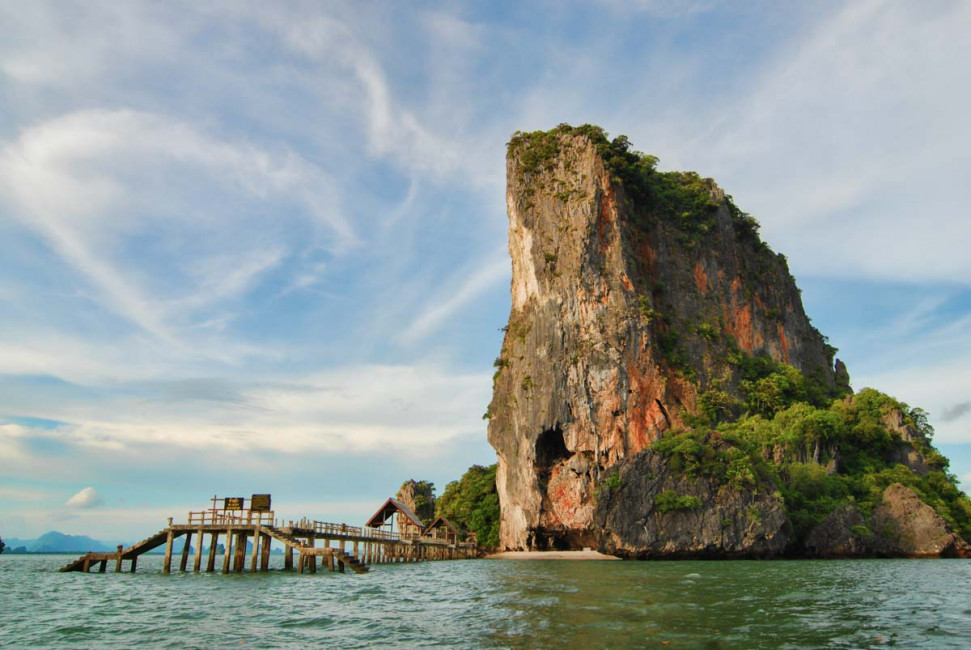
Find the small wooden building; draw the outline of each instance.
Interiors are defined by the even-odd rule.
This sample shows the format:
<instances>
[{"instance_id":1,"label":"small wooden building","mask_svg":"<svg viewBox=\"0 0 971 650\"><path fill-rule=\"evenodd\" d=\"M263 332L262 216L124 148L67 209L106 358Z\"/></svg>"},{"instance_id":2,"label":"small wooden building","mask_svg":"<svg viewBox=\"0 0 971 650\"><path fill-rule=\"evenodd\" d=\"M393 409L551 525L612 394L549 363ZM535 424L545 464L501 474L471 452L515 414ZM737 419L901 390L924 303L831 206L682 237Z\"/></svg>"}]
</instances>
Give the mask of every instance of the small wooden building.
<instances>
[{"instance_id":1,"label":"small wooden building","mask_svg":"<svg viewBox=\"0 0 971 650\"><path fill-rule=\"evenodd\" d=\"M416 538L420 536L425 527L421 520L409 508L399 501L390 497L373 516L366 523L367 527L379 529L387 528L389 532L396 532L404 538Z\"/></svg>"},{"instance_id":2,"label":"small wooden building","mask_svg":"<svg viewBox=\"0 0 971 650\"><path fill-rule=\"evenodd\" d=\"M437 517L424 531L422 536L444 541L450 544L457 543L459 536L459 530L444 517Z\"/></svg>"}]
</instances>

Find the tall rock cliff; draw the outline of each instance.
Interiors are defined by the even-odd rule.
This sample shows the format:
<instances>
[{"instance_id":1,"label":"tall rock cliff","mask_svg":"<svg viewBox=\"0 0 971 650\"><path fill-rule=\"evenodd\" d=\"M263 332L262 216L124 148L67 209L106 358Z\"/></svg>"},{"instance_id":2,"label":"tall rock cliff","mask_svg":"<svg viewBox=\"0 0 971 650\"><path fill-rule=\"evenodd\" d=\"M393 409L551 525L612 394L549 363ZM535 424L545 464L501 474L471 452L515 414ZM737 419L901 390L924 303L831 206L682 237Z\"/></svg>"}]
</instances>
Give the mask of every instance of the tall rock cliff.
<instances>
[{"instance_id":1,"label":"tall rock cliff","mask_svg":"<svg viewBox=\"0 0 971 650\"><path fill-rule=\"evenodd\" d=\"M507 202L512 270L512 308L494 378L494 396L488 409L490 442L498 454L497 484L502 508L501 545L506 549L598 547L630 556L725 555L772 555L783 551L792 535L781 495L770 477L757 475L733 483L685 470L651 449L664 432L685 430L703 420L712 425L741 414L755 399L770 402L786 391L785 372L796 372L801 393L823 402L848 393L848 374L822 335L810 324L784 257L773 253L758 237L758 222L740 211L714 182L691 173L662 173L653 169L657 159L630 151L625 137L610 141L599 127L562 125L552 131L513 135L507 155ZM781 384L755 390L759 367L781 370ZM719 439L705 438L714 450L732 445ZM803 453L827 456L827 448Z\"/></svg>"}]
</instances>

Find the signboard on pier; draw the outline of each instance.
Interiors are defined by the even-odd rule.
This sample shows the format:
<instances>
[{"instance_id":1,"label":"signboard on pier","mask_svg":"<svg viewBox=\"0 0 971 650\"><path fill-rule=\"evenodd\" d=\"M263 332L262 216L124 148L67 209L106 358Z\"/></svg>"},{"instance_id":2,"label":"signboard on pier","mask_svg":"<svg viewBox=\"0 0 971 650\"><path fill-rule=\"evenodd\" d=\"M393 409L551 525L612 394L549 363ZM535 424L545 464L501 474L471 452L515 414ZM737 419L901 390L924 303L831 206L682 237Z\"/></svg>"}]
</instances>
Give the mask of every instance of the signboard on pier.
<instances>
[{"instance_id":1,"label":"signboard on pier","mask_svg":"<svg viewBox=\"0 0 971 650\"><path fill-rule=\"evenodd\" d=\"M224 500L224 510L244 510L244 497L225 497Z\"/></svg>"},{"instance_id":2,"label":"signboard on pier","mask_svg":"<svg viewBox=\"0 0 971 650\"><path fill-rule=\"evenodd\" d=\"M269 512L271 509L271 494L253 494L251 498L251 510L255 512Z\"/></svg>"}]
</instances>

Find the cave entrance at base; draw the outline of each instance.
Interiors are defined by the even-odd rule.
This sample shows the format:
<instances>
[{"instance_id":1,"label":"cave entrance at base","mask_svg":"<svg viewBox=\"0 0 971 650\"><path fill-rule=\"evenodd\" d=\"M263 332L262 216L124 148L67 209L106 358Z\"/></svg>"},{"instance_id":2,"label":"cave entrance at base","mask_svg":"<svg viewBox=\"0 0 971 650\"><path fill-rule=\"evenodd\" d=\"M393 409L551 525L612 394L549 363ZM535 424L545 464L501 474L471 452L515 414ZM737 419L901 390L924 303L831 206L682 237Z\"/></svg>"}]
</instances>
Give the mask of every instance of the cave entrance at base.
<instances>
[{"instance_id":1,"label":"cave entrance at base","mask_svg":"<svg viewBox=\"0 0 971 650\"><path fill-rule=\"evenodd\" d=\"M564 527L562 523L555 521L552 502L548 493L549 483L554 467L575 455L565 445L562 428L558 424L541 432L536 440L534 450L534 468L537 484L542 500L539 516L539 521L542 525L531 528L528 533L527 544L533 550L576 550L585 547L597 547L597 540L593 532L586 530L574 530Z\"/></svg>"}]
</instances>

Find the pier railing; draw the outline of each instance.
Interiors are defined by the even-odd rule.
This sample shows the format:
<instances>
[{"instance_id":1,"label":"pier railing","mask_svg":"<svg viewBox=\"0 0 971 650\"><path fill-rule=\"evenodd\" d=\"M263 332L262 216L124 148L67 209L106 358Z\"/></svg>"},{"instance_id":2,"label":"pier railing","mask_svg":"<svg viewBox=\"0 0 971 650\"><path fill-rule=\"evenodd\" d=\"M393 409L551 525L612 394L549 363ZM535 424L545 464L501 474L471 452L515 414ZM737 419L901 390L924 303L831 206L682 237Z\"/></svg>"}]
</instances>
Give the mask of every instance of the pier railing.
<instances>
[{"instance_id":1,"label":"pier railing","mask_svg":"<svg viewBox=\"0 0 971 650\"><path fill-rule=\"evenodd\" d=\"M402 533L364 526L352 526L341 523L324 522L306 519L288 522L290 527L311 531L321 536L348 537L356 537L384 541L397 542L395 541L418 542L432 544L454 544L459 547L473 548L476 544L464 542L460 543L450 542L441 538L430 535L423 535L416 533Z\"/></svg>"},{"instance_id":2,"label":"pier railing","mask_svg":"<svg viewBox=\"0 0 971 650\"><path fill-rule=\"evenodd\" d=\"M312 532L316 535L323 536L360 538L391 542L418 542L427 544L448 545L472 548L476 544L465 542L456 543L430 535L421 535L417 533L402 533L364 526L353 526L342 523L323 522L304 518L296 521L276 521L274 511L231 511L210 509L202 511L189 511L188 516L188 525L254 525L269 526L288 525L290 529L296 529Z\"/></svg>"},{"instance_id":3,"label":"pier railing","mask_svg":"<svg viewBox=\"0 0 971 650\"><path fill-rule=\"evenodd\" d=\"M246 510L242 511L207 510L203 511L189 511L188 516L188 525L275 525L274 511L254 511Z\"/></svg>"}]
</instances>

